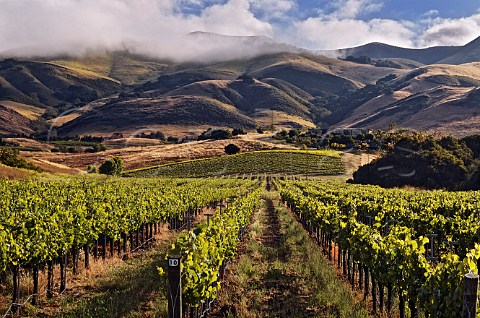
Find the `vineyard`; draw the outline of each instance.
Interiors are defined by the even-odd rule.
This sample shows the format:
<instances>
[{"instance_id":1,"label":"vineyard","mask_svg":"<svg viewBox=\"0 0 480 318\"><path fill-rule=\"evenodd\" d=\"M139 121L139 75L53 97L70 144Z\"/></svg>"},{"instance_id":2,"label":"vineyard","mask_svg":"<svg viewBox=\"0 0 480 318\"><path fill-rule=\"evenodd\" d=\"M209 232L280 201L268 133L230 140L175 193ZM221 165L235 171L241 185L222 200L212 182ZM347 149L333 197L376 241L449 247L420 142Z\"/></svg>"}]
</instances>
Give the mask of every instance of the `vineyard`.
<instances>
[{"instance_id":1,"label":"vineyard","mask_svg":"<svg viewBox=\"0 0 480 318\"><path fill-rule=\"evenodd\" d=\"M134 250L151 239L159 223L169 223L171 229L182 228L204 207L227 199L232 200L243 197L258 187L258 181L231 180L221 179L214 180L148 179L109 179L101 180L92 178L80 180L73 179L52 182L36 181L21 182L11 181L0 181L0 190L2 194L0 201L0 273L13 272L13 301L9 309L14 310L20 299L20 288L21 272L33 272L34 284L32 302L37 304L39 294L47 294L50 299L54 293L62 293L66 287L66 269L69 262L73 268L73 274L78 270L78 254L84 252L85 267L89 267L89 257L92 252L95 258L106 258L107 250L111 255L117 249L119 254ZM38 279L39 271L48 270L48 281L47 292L39 290ZM54 289L53 270L58 263L62 277L58 290ZM3 280L7 276L2 274Z\"/></svg>"},{"instance_id":2,"label":"vineyard","mask_svg":"<svg viewBox=\"0 0 480 318\"><path fill-rule=\"evenodd\" d=\"M293 175L297 174L320 175L336 175L344 173L344 168L338 152L332 151L257 151L228 156L187 161L163 165L151 168L133 171L126 174L127 176L146 177L152 177L156 176L165 177L210 177L226 175L232 175L259 174L267 173L272 174L286 174Z\"/></svg>"},{"instance_id":3,"label":"vineyard","mask_svg":"<svg viewBox=\"0 0 480 318\"><path fill-rule=\"evenodd\" d=\"M410 309L411 317L417 317L419 313L432 317L462 317L462 309L465 318L474 316L470 313L466 317L464 313L472 309L465 302L463 292L464 276L470 272L477 273L477 263L480 256L480 248L479 241L480 225L478 221L480 206L479 192L410 191L394 189L388 190L372 186L347 185L336 183L289 182L281 181L276 183L286 204L296 212L306 228L315 236L326 250L330 258L334 258L343 269L344 276L354 285L364 288L365 298L371 293L373 300L373 311L383 310L385 305L390 313L394 302L394 295L398 295L400 317L405 317L406 309ZM387 302L384 301L385 288L387 292ZM472 296L476 303L476 295Z\"/></svg>"},{"instance_id":4,"label":"vineyard","mask_svg":"<svg viewBox=\"0 0 480 318\"><path fill-rule=\"evenodd\" d=\"M117 255L121 257L153 246L161 227L173 234L170 248L165 248L161 261L156 262L156 281L166 300L157 304L161 316L176 317L206 317L215 311L216 301L223 292L230 293L228 281L232 271L227 269L243 254L240 244L248 244L249 227L258 215L263 215L264 233L269 239L257 239L256 244L264 244L271 255L272 264L249 264L248 276L264 271L267 278L257 278L257 283L276 293L285 292L273 285L262 285L261 280L284 279L283 288L287 290L300 283L299 275L311 275L312 282L299 289L309 294L293 294L305 307L297 311L306 317L323 317L324 308L312 300L300 301L310 296L322 301L321 287L326 278L317 272L319 262L312 254L307 273L298 262L303 256L300 251L327 256L322 266L332 269L338 266L338 274L356 290L364 294L362 304L350 290L337 291L348 299L349 305L341 305L341 299L330 300L342 312L361 311L364 318L369 303L374 314L385 313L392 317L474 317L477 295L466 288L466 274L477 273L480 256L479 192L416 191L322 181L302 181L268 177L264 180L255 179L201 178L195 179L78 177L21 181L0 181L0 285L12 282L8 291L9 302L1 301L6 317L23 314L21 307L26 303L40 306L67 291L67 272L77 276L80 268L90 268L90 259L100 260ZM258 152L251 157L299 154L298 160L308 153ZM339 280L335 272L321 274L330 276L329 298L335 297L331 291ZM20 281L31 276L34 289L26 288ZM338 157L328 156L332 161L325 160L321 164L329 168ZM279 313L298 312L292 309L274 307ZM38 284L41 275L48 280L46 285ZM252 257L261 259L262 253L252 252ZM54 281L56 270L60 271L60 281ZM318 286L313 291L305 286ZM297 243L285 243L287 238Z\"/></svg>"}]
</instances>

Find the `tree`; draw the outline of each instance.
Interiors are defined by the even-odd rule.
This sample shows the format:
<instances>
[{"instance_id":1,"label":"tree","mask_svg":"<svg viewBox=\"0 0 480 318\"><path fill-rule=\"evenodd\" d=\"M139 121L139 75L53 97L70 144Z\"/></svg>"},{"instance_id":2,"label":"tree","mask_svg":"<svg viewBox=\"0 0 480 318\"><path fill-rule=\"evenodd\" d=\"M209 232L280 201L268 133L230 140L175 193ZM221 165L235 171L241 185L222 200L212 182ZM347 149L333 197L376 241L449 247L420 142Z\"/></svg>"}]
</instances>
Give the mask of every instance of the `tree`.
<instances>
[{"instance_id":1,"label":"tree","mask_svg":"<svg viewBox=\"0 0 480 318\"><path fill-rule=\"evenodd\" d=\"M242 150L237 145L233 144L230 144L225 147L225 152L229 155L237 154Z\"/></svg>"},{"instance_id":2,"label":"tree","mask_svg":"<svg viewBox=\"0 0 480 318\"><path fill-rule=\"evenodd\" d=\"M122 173L124 165L123 166L123 161L121 158L117 157L113 157L112 159L106 161L101 165L99 169L99 173L109 175L119 175Z\"/></svg>"},{"instance_id":3,"label":"tree","mask_svg":"<svg viewBox=\"0 0 480 318\"><path fill-rule=\"evenodd\" d=\"M233 128L232 135L232 136L243 135L247 134L246 133L243 129L239 128L235 128L234 130Z\"/></svg>"}]
</instances>

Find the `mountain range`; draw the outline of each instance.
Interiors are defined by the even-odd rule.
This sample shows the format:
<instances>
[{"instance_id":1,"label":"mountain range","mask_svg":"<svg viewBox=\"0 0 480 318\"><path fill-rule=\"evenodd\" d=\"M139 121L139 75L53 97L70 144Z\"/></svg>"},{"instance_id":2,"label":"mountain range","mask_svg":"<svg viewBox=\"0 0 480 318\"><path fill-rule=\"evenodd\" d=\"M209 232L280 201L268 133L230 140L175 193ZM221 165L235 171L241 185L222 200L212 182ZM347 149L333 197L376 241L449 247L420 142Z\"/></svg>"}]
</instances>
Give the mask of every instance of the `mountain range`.
<instances>
[{"instance_id":1,"label":"mountain range","mask_svg":"<svg viewBox=\"0 0 480 318\"><path fill-rule=\"evenodd\" d=\"M7 58L0 62L0 134L10 135L39 133L54 127L59 135L130 133L142 129L160 130L165 126L193 127L197 126L236 127L249 129L270 124L286 127L337 127L386 128L392 124L402 127L458 135L480 133L480 38L462 46L409 49L377 43L341 50L312 52L276 42L266 37L229 37L207 33L197 32L189 35L192 41L223 43L230 47L237 45L239 51L251 49L249 54L221 60L198 57L203 61L178 62L125 51L94 53L82 57L62 56L21 59Z\"/></svg>"}]
</instances>

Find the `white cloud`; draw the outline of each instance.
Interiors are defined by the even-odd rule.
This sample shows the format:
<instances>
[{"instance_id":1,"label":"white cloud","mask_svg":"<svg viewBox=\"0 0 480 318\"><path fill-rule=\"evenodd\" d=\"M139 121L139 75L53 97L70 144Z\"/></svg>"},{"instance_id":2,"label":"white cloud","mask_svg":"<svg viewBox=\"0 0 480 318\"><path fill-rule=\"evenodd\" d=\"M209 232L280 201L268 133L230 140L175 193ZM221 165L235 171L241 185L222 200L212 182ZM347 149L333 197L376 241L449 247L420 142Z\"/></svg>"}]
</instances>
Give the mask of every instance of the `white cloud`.
<instances>
[{"instance_id":1,"label":"white cloud","mask_svg":"<svg viewBox=\"0 0 480 318\"><path fill-rule=\"evenodd\" d=\"M425 29L419 36L416 42L418 47L424 47L442 45L463 45L471 41L480 36L480 14L476 14L471 16L457 19L447 19L438 17L434 19L431 19L426 22L427 25Z\"/></svg>"},{"instance_id":2,"label":"white cloud","mask_svg":"<svg viewBox=\"0 0 480 318\"><path fill-rule=\"evenodd\" d=\"M13 50L18 54L24 55L35 54L43 55L65 53L82 54L88 50L133 48L163 57L182 59L192 59L199 54L215 50L207 43L203 43L198 47L189 47L184 38L185 34L195 31L215 32L227 35L273 35L273 28L269 23L257 19L251 11L249 0L230 0L225 3L208 6L197 15L184 15L177 9L187 1L200 3L196 0L140 0L136 1L122 0L0 0L0 24L4 24L0 31L0 49L6 51Z\"/></svg>"},{"instance_id":3,"label":"white cloud","mask_svg":"<svg viewBox=\"0 0 480 318\"><path fill-rule=\"evenodd\" d=\"M433 9L431 10L430 10L422 14L423 17L431 18L432 17L437 16L441 13L437 10Z\"/></svg>"},{"instance_id":4,"label":"white cloud","mask_svg":"<svg viewBox=\"0 0 480 318\"><path fill-rule=\"evenodd\" d=\"M367 22L361 20L351 19L336 20L332 19L325 20L321 18L309 18L309 19L295 23L293 27L291 36L298 43L302 43L307 44L310 49L333 49L351 47L360 45L371 42L381 42L394 45L407 46L411 46L414 33L402 24L393 20L379 19L374 19Z\"/></svg>"},{"instance_id":5,"label":"white cloud","mask_svg":"<svg viewBox=\"0 0 480 318\"><path fill-rule=\"evenodd\" d=\"M372 42L379 42L408 47L423 47L435 45L462 45L480 36L480 12L466 18L452 19L441 18L438 11L432 10L422 15L419 21L397 21L386 19L375 19L365 20L365 15L380 10L384 3L379 0L344 0L332 1L316 16L301 20L297 17L297 0L62 0L0 0L0 50L14 52L21 55L35 54L40 55L68 53L82 54L92 50L110 50L126 48L161 57L183 60L202 59L233 59L268 52L266 40L251 43L244 39L240 48L238 42L227 41L223 38L185 38L185 34L195 31L213 32L228 35L264 35L305 48L314 49L334 49L356 46Z\"/></svg>"}]
</instances>

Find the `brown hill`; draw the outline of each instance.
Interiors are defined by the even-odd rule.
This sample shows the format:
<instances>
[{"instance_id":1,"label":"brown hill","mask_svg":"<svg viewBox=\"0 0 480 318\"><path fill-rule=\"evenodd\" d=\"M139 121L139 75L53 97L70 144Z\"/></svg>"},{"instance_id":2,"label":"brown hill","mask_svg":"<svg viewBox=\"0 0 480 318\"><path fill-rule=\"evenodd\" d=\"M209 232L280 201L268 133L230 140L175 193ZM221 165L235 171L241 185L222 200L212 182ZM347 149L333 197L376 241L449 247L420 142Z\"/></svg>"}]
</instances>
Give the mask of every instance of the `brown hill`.
<instances>
[{"instance_id":1,"label":"brown hill","mask_svg":"<svg viewBox=\"0 0 480 318\"><path fill-rule=\"evenodd\" d=\"M437 63L448 64L462 64L467 63L476 62L480 61L480 37L465 45L459 51L454 54L439 61Z\"/></svg>"},{"instance_id":2,"label":"brown hill","mask_svg":"<svg viewBox=\"0 0 480 318\"><path fill-rule=\"evenodd\" d=\"M302 100L300 96L294 98L287 93L271 85L257 80L249 79L244 80L226 81L206 81L193 83L172 91L164 96L201 96L215 99L223 103L234 106L241 111L247 114L252 114L261 109L272 109L284 112L288 114L307 118L310 112L308 106L312 106L308 101ZM306 104L303 104L296 100L301 100Z\"/></svg>"},{"instance_id":3,"label":"brown hill","mask_svg":"<svg viewBox=\"0 0 480 318\"><path fill-rule=\"evenodd\" d=\"M458 66L450 65L433 65L420 68L411 73L390 82L390 89L395 91L388 94L382 94L358 107L351 112L339 125L343 126L373 128L379 128L384 129L393 123L404 128L418 129L437 132L450 133L459 136L474 132L480 132L480 126L467 128L466 122L471 122L480 115L479 91L480 79L480 63L473 63Z\"/></svg>"},{"instance_id":4,"label":"brown hill","mask_svg":"<svg viewBox=\"0 0 480 318\"><path fill-rule=\"evenodd\" d=\"M386 58L401 58L419 62L425 64L433 64L448 57L458 53L462 50L462 46L445 46L433 47L422 49L412 49L399 47L377 42L356 47L337 50L333 52L341 57L352 56L367 56L371 58L383 59Z\"/></svg>"},{"instance_id":5,"label":"brown hill","mask_svg":"<svg viewBox=\"0 0 480 318\"><path fill-rule=\"evenodd\" d=\"M124 100L119 99L94 109L67 123L60 127L58 132L63 135L70 135L100 133L109 133L117 131L128 132L133 132L138 130L161 125L177 125L186 126L193 125L230 126L249 129L255 128L255 122L250 118L244 115L232 106L225 104L213 99L194 96L174 96L176 97L143 98Z\"/></svg>"},{"instance_id":6,"label":"brown hill","mask_svg":"<svg viewBox=\"0 0 480 318\"><path fill-rule=\"evenodd\" d=\"M47 63L27 61L19 61L12 59L8 59L0 62L0 100L7 100L35 106L46 107L57 107L68 104L74 105L75 104L84 103L119 92L120 88L120 84L110 79L104 78L87 72L83 73L63 67Z\"/></svg>"},{"instance_id":7,"label":"brown hill","mask_svg":"<svg viewBox=\"0 0 480 318\"><path fill-rule=\"evenodd\" d=\"M23 134L28 135L33 132L32 121L24 116L13 110L8 107L4 106L0 103L0 134L11 135L19 135Z\"/></svg>"}]
</instances>

